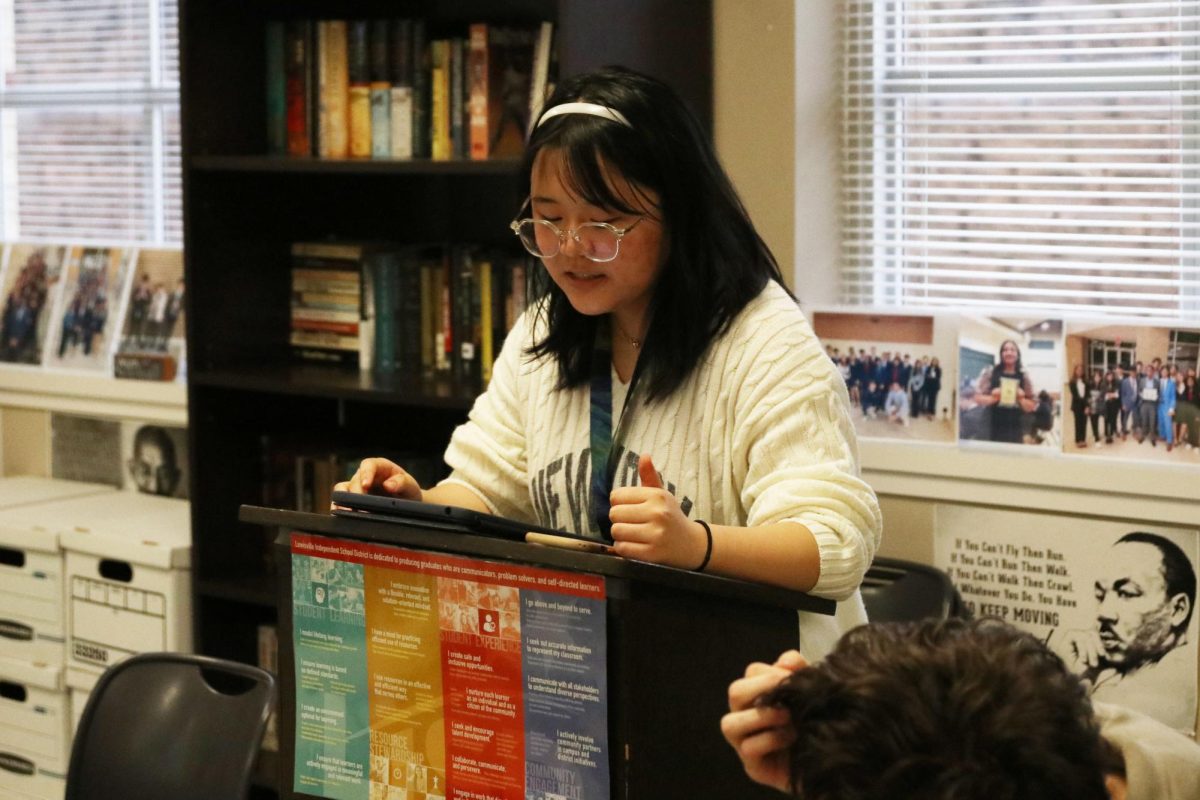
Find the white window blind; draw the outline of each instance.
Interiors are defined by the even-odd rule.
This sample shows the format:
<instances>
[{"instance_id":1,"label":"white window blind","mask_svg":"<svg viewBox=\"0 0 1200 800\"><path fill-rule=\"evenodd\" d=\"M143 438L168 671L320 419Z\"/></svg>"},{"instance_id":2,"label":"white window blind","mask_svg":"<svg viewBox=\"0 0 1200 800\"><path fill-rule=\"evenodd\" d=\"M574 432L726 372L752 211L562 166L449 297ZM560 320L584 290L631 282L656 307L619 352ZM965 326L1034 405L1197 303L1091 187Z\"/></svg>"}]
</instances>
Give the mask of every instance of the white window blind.
<instances>
[{"instance_id":1,"label":"white window blind","mask_svg":"<svg viewBox=\"0 0 1200 800\"><path fill-rule=\"evenodd\" d=\"M10 241L112 242L178 246L182 242L177 11L175 0L0 0L0 238Z\"/></svg>"},{"instance_id":2,"label":"white window blind","mask_svg":"<svg viewBox=\"0 0 1200 800\"><path fill-rule=\"evenodd\" d=\"M843 300L853 303L1112 313L1172 317L1200 317L1200 215L1197 100L1200 89L1200 2L1056 0L843 0Z\"/></svg>"}]
</instances>

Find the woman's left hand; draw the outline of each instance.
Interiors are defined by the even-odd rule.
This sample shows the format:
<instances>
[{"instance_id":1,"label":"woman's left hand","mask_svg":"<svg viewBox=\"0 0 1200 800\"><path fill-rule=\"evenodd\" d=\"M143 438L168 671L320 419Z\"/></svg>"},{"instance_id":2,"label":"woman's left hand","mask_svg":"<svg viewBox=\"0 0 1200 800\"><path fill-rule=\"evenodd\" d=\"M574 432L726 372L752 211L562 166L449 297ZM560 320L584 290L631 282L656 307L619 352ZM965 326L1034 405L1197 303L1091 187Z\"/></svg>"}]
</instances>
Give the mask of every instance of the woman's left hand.
<instances>
[{"instance_id":1,"label":"woman's left hand","mask_svg":"<svg viewBox=\"0 0 1200 800\"><path fill-rule=\"evenodd\" d=\"M707 547L706 533L700 525L685 516L677 499L664 488L649 454L643 454L639 459L638 469L641 485L616 488L610 495L610 519L612 523L613 550L622 557L687 569L695 569L704 558Z\"/></svg>"}]
</instances>

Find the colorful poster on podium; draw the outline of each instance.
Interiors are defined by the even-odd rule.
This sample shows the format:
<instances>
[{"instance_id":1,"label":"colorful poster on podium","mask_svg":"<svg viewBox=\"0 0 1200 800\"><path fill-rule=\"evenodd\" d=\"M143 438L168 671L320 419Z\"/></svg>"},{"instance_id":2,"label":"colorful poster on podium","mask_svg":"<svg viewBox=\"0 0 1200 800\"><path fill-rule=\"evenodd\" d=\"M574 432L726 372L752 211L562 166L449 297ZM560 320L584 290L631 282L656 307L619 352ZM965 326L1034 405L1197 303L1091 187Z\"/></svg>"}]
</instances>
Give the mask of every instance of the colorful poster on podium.
<instances>
[{"instance_id":1,"label":"colorful poster on podium","mask_svg":"<svg viewBox=\"0 0 1200 800\"><path fill-rule=\"evenodd\" d=\"M294 791L337 800L533 800L609 798L605 583L598 577L296 533L292 535L293 638L296 685Z\"/></svg>"}]
</instances>

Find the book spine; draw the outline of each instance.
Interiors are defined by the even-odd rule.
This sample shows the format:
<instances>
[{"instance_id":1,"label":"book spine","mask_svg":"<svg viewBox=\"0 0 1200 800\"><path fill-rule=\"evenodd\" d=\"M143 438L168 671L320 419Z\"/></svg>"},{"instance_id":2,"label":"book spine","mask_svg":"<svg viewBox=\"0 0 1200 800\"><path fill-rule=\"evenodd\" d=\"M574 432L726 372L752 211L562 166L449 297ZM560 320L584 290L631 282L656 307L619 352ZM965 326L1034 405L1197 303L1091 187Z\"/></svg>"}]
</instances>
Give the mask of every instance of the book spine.
<instances>
[{"instance_id":1,"label":"book spine","mask_svg":"<svg viewBox=\"0 0 1200 800\"><path fill-rule=\"evenodd\" d=\"M449 125L452 157L456 159L466 159L468 150L465 99L465 40L461 38L452 38L449 42L449 57L450 61L449 78L450 97L449 114Z\"/></svg>"},{"instance_id":2,"label":"book spine","mask_svg":"<svg viewBox=\"0 0 1200 800\"><path fill-rule=\"evenodd\" d=\"M303 328L293 328L290 332L289 337L290 345L302 347L310 347L350 351L357 353L359 348L359 336L343 334L333 331Z\"/></svg>"},{"instance_id":3,"label":"book spine","mask_svg":"<svg viewBox=\"0 0 1200 800\"><path fill-rule=\"evenodd\" d=\"M485 256L477 262L480 313L479 318L480 347L479 362L481 383L485 387L490 382L494 358L493 349L493 311L492 262L490 258Z\"/></svg>"},{"instance_id":4,"label":"book spine","mask_svg":"<svg viewBox=\"0 0 1200 800\"><path fill-rule=\"evenodd\" d=\"M529 117L527 136L531 133L539 118L546 98L549 79L553 33L553 22L543 21L538 28L534 43L530 82Z\"/></svg>"},{"instance_id":5,"label":"book spine","mask_svg":"<svg viewBox=\"0 0 1200 800\"><path fill-rule=\"evenodd\" d=\"M298 310L291 318L291 330L320 331L346 336L358 337L360 333L360 325L358 321L342 321L317 319L306 317L303 310Z\"/></svg>"},{"instance_id":6,"label":"book spine","mask_svg":"<svg viewBox=\"0 0 1200 800\"><path fill-rule=\"evenodd\" d=\"M289 21L286 25L286 136L286 153L291 156L309 156L313 154L309 119L311 100L310 90L312 22L306 21Z\"/></svg>"},{"instance_id":7,"label":"book spine","mask_svg":"<svg viewBox=\"0 0 1200 800\"><path fill-rule=\"evenodd\" d=\"M399 263L397 257L391 253L380 253L374 259L375 263L373 273L376 288L375 295L375 350L374 367L378 372L389 373L394 372L397 366L396 353L396 314L398 303L397 295L399 277L398 273Z\"/></svg>"},{"instance_id":8,"label":"book spine","mask_svg":"<svg viewBox=\"0 0 1200 800\"><path fill-rule=\"evenodd\" d=\"M337 261L356 262L363 256L363 246L358 244L331 242L294 242L290 249L293 259L300 259L305 263L296 265L301 266L317 263L322 267L335 267ZM354 271L354 267L349 267L342 265L343 270Z\"/></svg>"},{"instance_id":9,"label":"book spine","mask_svg":"<svg viewBox=\"0 0 1200 800\"><path fill-rule=\"evenodd\" d=\"M533 42L533 30L527 27L497 26L489 29L488 78L489 99L488 110L489 136L489 153L492 158L520 155L524 147L528 113L529 84Z\"/></svg>"},{"instance_id":10,"label":"book spine","mask_svg":"<svg viewBox=\"0 0 1200 800\"><path fill-rule=\"evenodd\" d=\"M493 260L492 277L492 294L493 304L492 319L493 367L507 334L512 324L509 318L511 307L512 268L508 260L497 257Z\"/></svg>"},{"instance_id":11,"label":"book spine","mask_svg":"<svg viewBox=\"0 0 1200 800\"><path fill-rule=\"evenodd\" d=\"M449 371L453 342L451 334L450 285L451 272L449 254L445 252L433 272L433 313L432 317L434 334L434 370L438 372Z\"/></svg>"},{"instance_id":12,"label":"book spine","mask_svg":"<svg viewBox=\"0 0 1200 800\"><path fill-rule=\"evenodd\" d=\"M413 136L412 155L416 158L430 158L430 129L429 125L430 79L429 49L427 43L425 23L420 19L413 19L412 24L412 43L411 47L412 69L412 132Z\"/></svg>"},{"instance_id":13,"label":"book spine","mask_svg":"<svg viewBox=\"0 0 1200 800\"><path fill-rule=\"evenodd\" d=\"M391 20L390 46L391 50L390 66L391 71L390 123L391 155L395 158L411 158L413 154L413 133L412 122L413 116L412 59L412 21L408 19Z\"/></svg>"},{"instance_id":14,"label":"book spine","mask_svg":"<svg viewBox=\"0 0 1200 800\"><path fill-rule=\"evenodd\" d=\"M474 283L473 254L468 246L457 246L453 266L453 277L452 296L453 308L452 331L454 346L452 357L452 366L457 377L465 383L471 381L477 361L476 344L472 335L472 296L475 291Z\"/></svg>"},{"instance_id":15,"label":"book spine","mask_svg":"<svg viewBox=\"0 0 1200 800\"><path fill-rule=\"evenodd\" d=\"M316 287L310 288L306 286L301 288L293 285L293 300L307 307L332 310L353 310L357 309L356 296L349 293L337 292L317 291Z\"/></svg>"},{"instance_id":16,"label":"book spine","mask_svg":"<svg viewBox=\"0 0 1200 800\"><path fill-rule=\"evenodd\" d=\"M398 266L397 273L398 288L397 293L397 370L409 374L418 374L422 365L422 307L421 272L418 252L409 250Z\"/></svg>"},{"instance_id":17,"label":"book spine","mask_svg":"<svg viewBox=\"0 0 1200 800\"><path fill-rule=\"evenodd\" d=\"M357 348L347 350L322 347L293 345L292 352L295 358L301 361L341 367L358 367L358 353Z\"/></svg>"},{"instance_id":18,"label":"book spine","mask_svg":"<svg viewBox=\"0 0 1200 800\"><path fill-rule=\"evenodd\" d=\"M371 101L368 21L364 20L355 20L348 23L347 56L348 82L348 117L349 155L358 159L371 156L372 133L371 126Z\"/></svg>"},{"instance_id":19,"label":"book spine","mask_svg":"<svg viewBox=\"0 0 1200 800\"><path fill-rule=\"evenodd\" d=\"M320 155L324 158L346 158L349 154L349 85L347 39L347 23L343 20L323 20L318 23L318 40L320 116Z\"/></svg>"},{"instance_id":20,"label":"book spine","mask_svg":"<svg viewBox=\"0 0 1200 800\"><path fill-rule=\"evenodd\" d=\"M320 43L319 20L306 20L301 23L306 39L306 47L307 57L305 74L306 124L309 142L308 155L319 157L322 145L321 119L320 80L321 60L319 54Z\"/></svg>"},{"instance_id":21,"label":"book spine","mask_svg":"<svg viewBox=\"0 0 1200 800\"><path fill-rule=\"evenodd\" d=\"M357 302L359 290L357 277L350 276L329 271L295 269L292 274L292 288L294 293L314 293L338 295L349 295L349 301ZM321 272L326 272L330 277L323 276Z\"/></svg>"},{"instance_id":22,"label":"book spine","mask_svg":"<svg viewBox=\"0 0 1200 800\"><path fill-rule=\"evenodd\" d=\"M272 20L267 22L265 28L266 62L265 79L267 118L267 153L273 155L281 155L287 153L288 126L287 103L287 61L285 24L281 21Z\"/></svg>"},{"instance_id":23,"label":"book spine","mask_svg":"<svg viewBox=\"0 0 1200 800\"><path fill-rule=\"evenodd\" d=\"M488 80L487 45L488 27L486 23L476 23L469 26L467 59L469 151L470 158L474 160L484 160L488 158Z\"/></svg>"},{"instance_id":24,"label":"book spine","mask_svg":"<svg viewBox=\"0 0 1200 800\"><path fill-rule=\"evenodd\" d=\"M420 266L420 296L421 366L423 371L428 372L433 370L435 361L434 354L434 334L433 311L435 306L434 289L434 265L422 259Z\"/></svg>"},{"instance_id":25,"label":"book spine","mask_svg":"<svg viewBox=\"0 0 1200 800\"><path fill-rule=\"evenodd\" d=\"M370 104L371 153L372 158L387 158L391 156L391 80L389 39L390 23L382 20L371 20L369 28L370 50L371 63Z\"/></svg>"},{"instance_id":26,"label":"book spine","mask_svg":"<svg viewBox=\"0 0 1200 800\"><path fill-rule=\"evenodd\" d=\"M359 352L359 369L365 371L371 370L375 360L375 319L377 311L377 299L375 293L376 283L375 272L379 265L377 259L367 254L360 263L360 286L361 292L358 318Z\"/></svg>"},{"instance_id":27,"label":"book spine","mask_svg":"<svg viewBox=\"0 0 1200 800\"><path fill-rule=\"evenodd\" d=\"M436 160L447 160L451 159L450 120L450 85L449 40L439 39L430 42L430 54L431 70L430 74L431 90L430 120L431 128L431 159Z\"/></svg>"}]
</instances>

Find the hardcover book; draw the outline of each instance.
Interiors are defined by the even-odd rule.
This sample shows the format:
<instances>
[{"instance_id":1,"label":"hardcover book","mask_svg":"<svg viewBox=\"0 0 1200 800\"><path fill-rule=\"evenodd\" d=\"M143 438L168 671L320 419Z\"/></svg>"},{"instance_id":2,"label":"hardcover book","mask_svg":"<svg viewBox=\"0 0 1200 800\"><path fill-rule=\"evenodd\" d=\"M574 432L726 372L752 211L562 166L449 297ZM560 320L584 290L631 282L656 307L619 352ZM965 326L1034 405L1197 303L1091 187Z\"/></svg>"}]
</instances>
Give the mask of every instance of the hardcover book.
<instances>
[{"instance_id":1,"label":"hardcover book","mask_svg":"<svg viewBox=\"0 0 1200 800\"><path fill-rule=\"evenodd\" d=\"M386 158L392 156L391 143L391 71L389 61L389 42L390 22L383 20L372 20L369 25L370 73L370 106L371 156L375 158Z\"/></svg>"},{"instance_id":2,"label":"hardcover book","mask_svg":"<svg viewBox=\"0 0 1200 800\"><path fill-rule=\"evenodd\" d=\"M487 112L488 106L488 25L484 23L476 23L469 26L466 60L469 156L473 160L483 160L488 158L489 133Z\"/></svg>"},{"instance_id":3,"label":"hardcover book","mask_svg":"<svg viewBox=\"0 0 1200 800\"><path fill-rule=\"evenodd\" d=\"M314 37L314 26L311 20L289 20L285 26L285 93L286 115L286 153L291 156L310 156L316 152L313 141L314 128L311 123L313 115Z\"/></svg>"},{"instance_id":4,"label":"hardcover book","mask_svg":"<svg viewBox=\"0 0 1200 800\"><path fill-rule=\"evenodd\" d=\"M295 354L302 360L345 365L360 366L360 358L366 358L373 331L368 332L362 322L365 289L363 280L365 245L350 243L296 242L291 247L291 292L289 341Z\"/></svg>"},{"instance_id":5,"label":"hardcover book","mask_svg":"<svg viewBox=\"0 0 1200 800\"><path fill-rule=\"evenodd\" d=\"M285 24L275 20L266 22L266 68L265 72L267 109L267 153L274 155L281 155L287 151L287 138L286 39Z\"/></svg>"},{"instance_id":6,"label":"hardcover book","mask_svg":"<svg viewBox=\"0 0 1200 800\"><path fill-rule=\"evenodd\" d=\"M490 158L518 156L522 151L529 122L532 64L535 33L530 27L488 26L488 153Z\"/></svg>"},{"instance_id":7,"label":"hardcover book","mask_svg":"<svg viewBox=\"0 0 1200 800\"><path fill-rule=\"evenodd\" d=\"M349 156L357 158L370 157L372 149L370 59L368 24L367 20L354 20L348 23L347 65L348 69L348 120Z\"/></svg>"},{"instance_id":8,"label":"hardcover book","mask_svg":"<svg viewBox=\"0 0 1200 800\"><path fill-rule=\"evenodd\" d=\"M391 22L390 43L391 92L390 105L390 153L393 158L411 158L413 154L413 116L414 112L413 97L413 25L411 19L398 19Z\"/></svg>"},{"instance_id":9,"label":"hardcover book","mask_svg":"<svg viewBox=\"0 0 1200 800\"><path fill-rule=\"evenodd\" d=\"M343 20L322 20L317 23L317 42L319 130L319 153L322 158L346 158L349 154L349 70L347 44L347 23Z\"/></svg>"}]
</instances>

